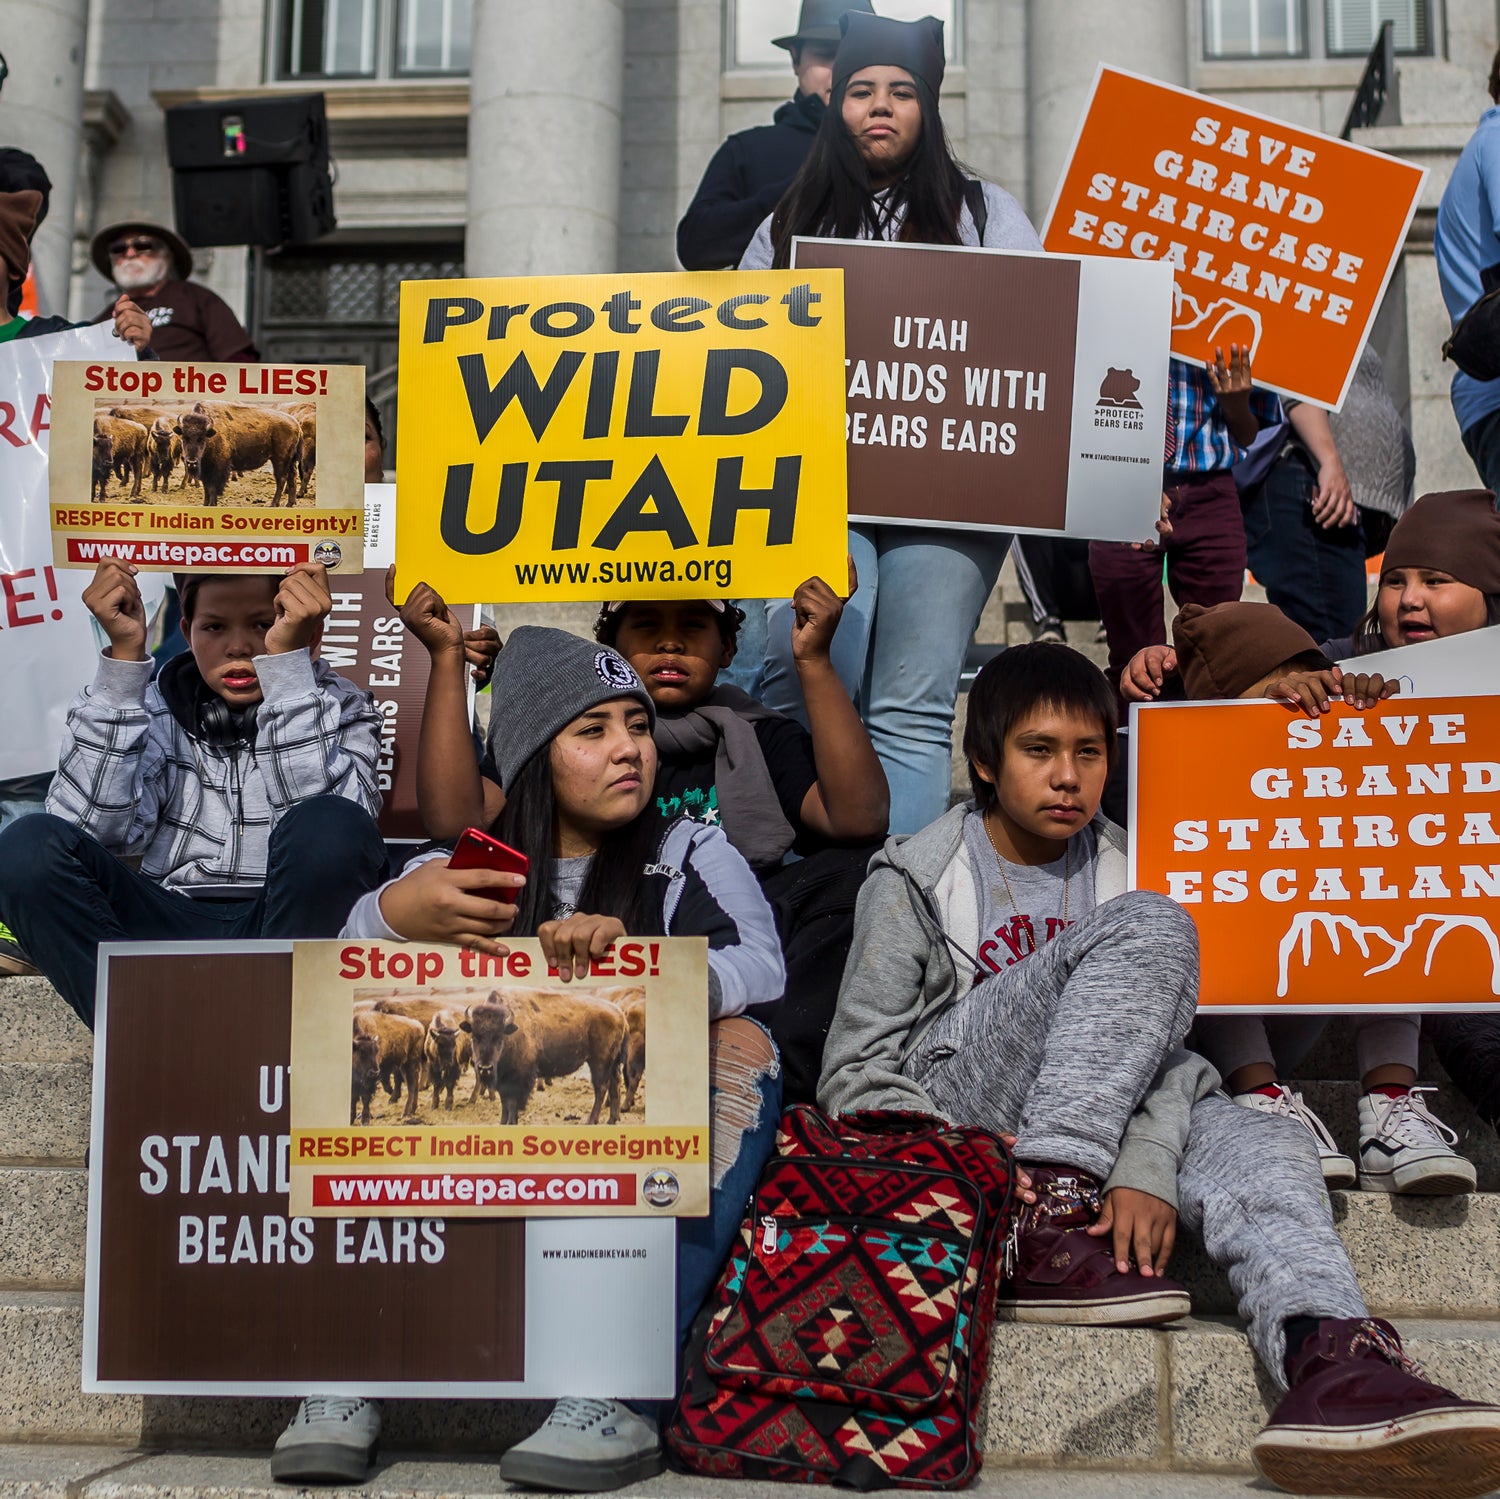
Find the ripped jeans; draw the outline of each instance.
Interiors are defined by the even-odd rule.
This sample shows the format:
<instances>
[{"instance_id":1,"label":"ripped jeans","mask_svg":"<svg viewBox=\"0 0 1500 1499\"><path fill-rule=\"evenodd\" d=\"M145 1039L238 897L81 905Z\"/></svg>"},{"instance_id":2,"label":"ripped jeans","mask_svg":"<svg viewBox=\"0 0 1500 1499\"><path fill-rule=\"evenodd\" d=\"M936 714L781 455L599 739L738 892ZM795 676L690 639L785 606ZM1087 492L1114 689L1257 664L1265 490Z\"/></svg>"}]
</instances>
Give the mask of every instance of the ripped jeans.
<instances>
[{"instance_id":1,"label":"ripped jeans","mask_svg":"<svg viewBox=\"0 0 1500 1499\"><path fill-rule=\"evenodd\" d=\"M729 1254L762 1171L774 1150L781 1103L781 1068L775 1046L764 1027L748 1017L734 1016L711 1024L709 1062L711 1181L710 1213L706 1218L679 1219L677 1265L677 1334L679 1350L685 1344L695 1316L710 1293Z\"/></svg>"}]
</instances>

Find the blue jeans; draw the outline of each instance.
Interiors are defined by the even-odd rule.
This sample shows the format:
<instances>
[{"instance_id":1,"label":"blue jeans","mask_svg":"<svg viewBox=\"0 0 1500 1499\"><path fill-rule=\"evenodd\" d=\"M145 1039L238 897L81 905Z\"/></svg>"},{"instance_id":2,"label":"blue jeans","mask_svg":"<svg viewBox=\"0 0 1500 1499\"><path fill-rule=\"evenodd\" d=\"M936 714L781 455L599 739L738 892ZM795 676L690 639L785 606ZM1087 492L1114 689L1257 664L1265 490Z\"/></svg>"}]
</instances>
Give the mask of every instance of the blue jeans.
<instances>
[{"instance_id":1,"label":"blue jeans","mask_svg":"<svg viewBox=\"0 0 1500 1499\"><path fill-rule=\"evenodd\" d=\"M850 540L860 587L845 608L832 648L832 663L859 708L890 785L890 833L912 834L944 814L949 804L954 709L965 656L1012 539L1008 533L937 532L913 527L883 525L851 527ZM807 722L791 651L791 605L778 600L767 604L768 640L761 696L766 705Z\"/></svg>"},{"instance_id":2,"label":"blue jeans","mask_svg":"<svg viewBox=\"0 0 1500 1499\"><path fill-rule=\"evenodd\" d=\"M99 943L116 941L229 940L252 938L329 938L337 936L356 900L385 879L386 852L375 822L356 802L325 795L298 804L282 817L271 833L265 886L238 899L197 899L169 889L129 868L78 825L48 814L24 817L0 833L0 919L88 1027L93 1028Z\"/></svg>"},{"instance_id":3,"label":"blue jeans","mask_svg":"<svg viewBox=\"0 0 1500 1499\"><path fill-rule=\"evenodd\" d=\"M711 1178L710 1212L706 1218L679 1219L677 1262L677 1335L679 1351L686 1343L694 1318L710 1293L734 1243L764 1167L774 1151L781 1101L780 1065L768 1033L754 1020L738 1017L714 1027L710 1053L710 1112Z\"/></svg>"},{"instance_id":4,"label":"blue jeans","mask_svg":"<svg viewBox=\"0 0 1500 1499\"><path fill-rule=\"evenodd\" d=\"M1261 485L1247 494L1243 509L1249 565L1257 580L1266 588L1268 600L1308 632L1316 643L1349 636L1366 610L1365 540L1359 523L1325 530L1313 517L1311 502L1316 490L1316 474L1307 460L1295 451L1279 459Z\"/></svg>"},{"instance_id":5,"label":"blue jeans","mask_svg":"<svg viewBox=\"0 0 1500 1499\"><path fill-rule=\"evenodd\" d=\"M775 1047L764 1027L746 1017L735 1017L710 1028L710 1119L711 1175L710 1211L706 1218L679 1218L677 1228L676 1345L680 1361L697 1314L711 1293L736 1239L765 1165L774 1152L781 1107L781 1076ZM664 1420L673 1402L631 1400L625 1403L642 1415Z\"/></svg>"},{"instance_id":6,"label":"blue jeans","mask_svg":"<svg viewBox=\"0 0 1500 1499\"><path fill-rule=\"evenodd\" d=\"M1485 486L1500 495L1500 408L1480 419L1462 433L1462 440Z\"/></svg>"}]
</instances>

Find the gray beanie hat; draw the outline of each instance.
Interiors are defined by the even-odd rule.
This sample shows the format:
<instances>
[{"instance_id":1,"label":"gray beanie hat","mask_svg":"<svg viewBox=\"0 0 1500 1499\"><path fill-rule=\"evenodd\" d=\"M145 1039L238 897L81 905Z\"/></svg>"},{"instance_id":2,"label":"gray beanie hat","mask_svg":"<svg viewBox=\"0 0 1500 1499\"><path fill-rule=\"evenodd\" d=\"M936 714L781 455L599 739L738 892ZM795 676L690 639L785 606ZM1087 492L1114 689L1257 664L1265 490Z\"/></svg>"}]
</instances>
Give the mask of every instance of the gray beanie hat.
<instances>
[{"instance_id":1,"label":"gray beanie hat","mask_svg":"<svg viewBox=\"0 0 1500 1499\"><path fill-rule=\"evenodd\" d=\"M644 684L625 658L613 649L555 628L523 625L509 635L497 661L491 683L491 713L487 737L489 755L506 793L527 761L571 721L602 702L631 696L644 706L655 728L655 708Z\"/></svg>"}]
</instances>

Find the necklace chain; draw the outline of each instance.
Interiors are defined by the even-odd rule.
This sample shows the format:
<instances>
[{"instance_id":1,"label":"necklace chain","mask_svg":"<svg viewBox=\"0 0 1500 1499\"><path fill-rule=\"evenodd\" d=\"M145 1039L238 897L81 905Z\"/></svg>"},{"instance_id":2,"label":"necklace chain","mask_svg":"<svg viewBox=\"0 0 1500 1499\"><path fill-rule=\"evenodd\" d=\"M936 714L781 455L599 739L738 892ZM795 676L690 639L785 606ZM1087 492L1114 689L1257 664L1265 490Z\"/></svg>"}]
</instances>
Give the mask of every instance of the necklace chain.
<instances>
[{"instance_id":1,"label":"necklace chain","mask_svg":"<svg viewBox=\"0 0 1500 1499\"><path fill-rule=\"evenodd\" d=\"M982 815L982 822L995 855L1007 896L1018 917L1021 913L1005 870L1006 860L998 845L991 826L988 811ZM1062 920L1065 929L1068 923L1069 901L1069 890L1071 875L1071 855L1073 839L1069 838L1065 845Z\"/></svg>"}]
</instances>

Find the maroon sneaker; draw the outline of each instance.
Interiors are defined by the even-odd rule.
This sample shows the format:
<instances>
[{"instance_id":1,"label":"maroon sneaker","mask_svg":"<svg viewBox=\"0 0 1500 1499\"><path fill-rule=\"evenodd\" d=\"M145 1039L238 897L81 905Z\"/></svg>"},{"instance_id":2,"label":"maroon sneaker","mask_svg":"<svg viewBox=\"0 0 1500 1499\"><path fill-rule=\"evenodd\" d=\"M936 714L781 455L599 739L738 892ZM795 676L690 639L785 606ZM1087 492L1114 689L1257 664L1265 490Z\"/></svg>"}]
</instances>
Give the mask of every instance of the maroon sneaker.
<instances>
[{"instance_id":1,"label":"maroon sneaker","mask_svg":"<svg viewBox=\"0 0 1500 1499\"><path fill-rule=\"evenodd\" d=\"M1472 1499L1500 1486L1500 1407L1467 1401L1426 1379L1421 1369L1405 1354L1393 1326L1379 1319L1325 1319L1288 1366L1290 1389L1253 1443L1254 1465L1263 1476L1289 1492L1301 1494L1391 1496L1395 1499Z\"/></svg>"},{"instance_id":2,"label":"maroon sneaker","mask_svg":"<svg viewBox=\"0 0 1500 1499\"><path fill-rule=\"evenodd\" d=\"M1084 1231L1100 1217L1100 1186L1092 1176L1065 1168L1026 1166L1039 1201L1023 1205L1015 1220L1007 1248L1007 1273L1000 1290L996 1311L1002 1319L1028 1323L1104 1326L1141 1326L1168 1322L1190 1314L1192 1304L1184 1286L1167 1278L1117 1270L1108 1236L1091 1237Z\"/></svg>"}]
</instances>

